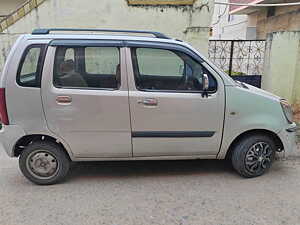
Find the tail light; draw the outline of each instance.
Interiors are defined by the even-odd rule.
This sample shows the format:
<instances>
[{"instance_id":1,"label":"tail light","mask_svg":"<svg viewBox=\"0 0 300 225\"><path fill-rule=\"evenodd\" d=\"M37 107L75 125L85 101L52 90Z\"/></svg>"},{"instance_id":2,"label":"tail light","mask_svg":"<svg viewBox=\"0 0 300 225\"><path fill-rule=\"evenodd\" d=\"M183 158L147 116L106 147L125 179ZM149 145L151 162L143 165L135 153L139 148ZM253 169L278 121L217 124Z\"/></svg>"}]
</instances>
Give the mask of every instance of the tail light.
<instances>
[{"instance_id":1,"label":"tail light","mask_svg":"<svg viewBox=\"0 0 300 225\"><path fill-rule=\"evenodd\" d=\"M0 122L3 124L8 125L9 123L7 111L5 95L5 88L0 88Z\"/></svg>"}]
</instances>

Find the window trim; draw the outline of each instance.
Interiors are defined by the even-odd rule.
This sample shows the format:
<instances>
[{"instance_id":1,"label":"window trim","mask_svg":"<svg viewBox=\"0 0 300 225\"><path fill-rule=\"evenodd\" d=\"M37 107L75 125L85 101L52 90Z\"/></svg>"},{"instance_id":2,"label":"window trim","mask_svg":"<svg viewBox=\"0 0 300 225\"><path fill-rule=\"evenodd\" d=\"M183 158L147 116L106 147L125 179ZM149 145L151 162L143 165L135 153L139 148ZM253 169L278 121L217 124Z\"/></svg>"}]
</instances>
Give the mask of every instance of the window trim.
<instances>
[{"instance_id":1,"label":"window trim","mask_svg":"<svg viewBox=\"0 0 300 225\"><path fill-rule=\"evenodd\" d=\"M53 65L52 84L55 88L68 90L93 90L97 91L101 90L106 91L117 91L121 89L122 84L118 87L120 88L105 88L85 87L68 87L57 85L54 83L54 79L56 64L56 59L58 51L58 48L66 48L66 49L70 48L74 48L74 49L78 48L84 55L85 56L85 49L87 47L114 47L118 49L119 51L119 61L121 65L121 53L120 49L121 47L117 45L113 46L109 45L100 45L102 44L97 42L97 44L99 45L94 45L94 43L82 45L82 43L81 43L77 45L69 44L65 44L65 42L59 42L63 40L58 40L57 39L58 42L54 44L50 45L55 47L54 61ZM95 74L90 74L86 72L85 63L85 59L86 58L84 57L80 64L82 64L82 66L81 70L90 75L94 75ZM75 61L77 60L76 57L78 51L74 50L75 56ZM68 40L64 40L65 41L70 41ZM121 78L121 83L122 81L122 79Z\"/></svg>"},{"instance_id":2,"label":"window trim","mask_svg":"<svg viewBox=\"0 0 300 225\"><path fill-rule=\"evenodd\" d=\"M133 73L134 79L134 83L135 87L138 91L147 92L166 93L187 93L198 94L202 94L205 92L204 91L199 90L159 90L147 89L143 89L138 87L136 81L136 75L135 71L138 71L139 75L140 73L138 65L138 63L137 56L133 57L133 54L136 54L136 49L139 48L145 48L160 49L170 51L177 55L174 51L180 52L190 57L198 63L208 71L210 76L215 80L216 84L216 89L213 91L205 91L206 93L211 94L215 94L218 90L218 82L216 78L211 73L202 63L202 58L201 61L198 60L194 57L187 53L187 51L182 51L178 49L174 48L165 48L162 46L154 46L156 47L144 45L146 46L130 46L130 49Z\"/></svg>"},{"instance_id":3,"label":"window trim","mask_svg":"<svg viewBox=\"0 0 300 225\"><path fill-rule=\"evenodd\" d=\"M185 54L186 54L196 61L200 63L205 62L202 58L191 49L185 46L179 44L173 43L156 42L150 41L125 41L125 47L134 48L145 48L162 49L174 51L179 51Z\"/></svg>"},{"instance_id":4,"label":"window trim","mask_svg":"<svg viewBox=\"0 0 300 225\"><path fill-rule=\"evenodd\" d=\"M45 58L47 50L47 45L45 44L30 44L32 45L28 45L23 52L22 55L21 59L18 65L18 68L16 76L16 82L19 86L23 87L32 88L41 88L41 83L43 67L44 67ZM34 48L39 48L40 50L39 56L37 64L36 73L36 85L34 86L29 86L22 83L20 78L21 76L21 71L23 67L26 57L29 51Z\"/></svg>"}]
</instances>

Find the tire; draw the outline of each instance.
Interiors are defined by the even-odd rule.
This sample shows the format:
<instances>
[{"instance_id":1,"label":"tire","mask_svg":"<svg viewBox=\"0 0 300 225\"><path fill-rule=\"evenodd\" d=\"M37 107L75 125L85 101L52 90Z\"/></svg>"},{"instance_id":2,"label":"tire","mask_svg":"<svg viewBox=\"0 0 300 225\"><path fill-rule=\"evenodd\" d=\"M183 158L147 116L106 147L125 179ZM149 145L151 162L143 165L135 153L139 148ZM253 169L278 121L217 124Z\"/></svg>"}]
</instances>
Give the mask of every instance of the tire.
<instances>
[{"instance_id":1,"label":"tire","mask_svg":"<svg viewBox=\"0 0 300 225\"><path fill-rule=\"evenodd\" d=\"M70 166L70 160L68 156L64 151L61 146L55 143L44 141L38 141L28 145L21 153L19 160L19 166L21 171L26 178L32 182L39 185L49 185L58 183L62 181L66 176L69 170Z\"/></svg>"},{"instance_id":2,"label":"tire","mask_svg":"<svg viewBox=\"0 0 300 225\"><path fill-rule=\"evenodd\" d=\"M251 178L260 176L267 172L271 166L274 160L275 156L276 146L273 140L269 136L257 134L258 135L247 136L240 140L234 147L231 159L233 168L243 177L247 178Z\"/></svg>"}]
</instances>

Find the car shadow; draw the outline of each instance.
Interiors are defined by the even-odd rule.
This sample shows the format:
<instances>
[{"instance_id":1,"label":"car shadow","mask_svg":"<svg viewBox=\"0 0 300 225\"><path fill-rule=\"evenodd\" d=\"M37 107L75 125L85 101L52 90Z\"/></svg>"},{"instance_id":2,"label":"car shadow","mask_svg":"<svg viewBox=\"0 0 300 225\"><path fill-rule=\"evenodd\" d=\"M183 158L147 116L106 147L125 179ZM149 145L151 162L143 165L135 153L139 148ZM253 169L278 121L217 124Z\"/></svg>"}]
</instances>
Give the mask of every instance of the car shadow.
<instances>
[{"instance_id":1,"label":"car shadow","mask_svg":"<svg viewBox=\"0 0 300 225\"><path fill-rule=\"evenodd\" d=\"M119 177L128 178L132 177L167 176L189 175L193 175L228 174L238 176L232 168L229 162L224 160L186 160L164 161L150 161L136 161L92 162L80 162L74 163L69 173L67 180L72 180L84 177L87 178L95 178L99 177L104 178L115 178Z\"/></svg>"}]
</instances>

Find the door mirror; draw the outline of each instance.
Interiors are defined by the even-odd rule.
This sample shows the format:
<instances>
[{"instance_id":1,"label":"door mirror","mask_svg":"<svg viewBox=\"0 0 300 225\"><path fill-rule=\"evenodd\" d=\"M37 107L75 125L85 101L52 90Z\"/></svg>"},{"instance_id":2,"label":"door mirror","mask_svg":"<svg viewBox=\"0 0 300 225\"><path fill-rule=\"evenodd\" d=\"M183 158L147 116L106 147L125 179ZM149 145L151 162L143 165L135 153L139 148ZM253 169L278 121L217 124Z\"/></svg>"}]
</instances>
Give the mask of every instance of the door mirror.
<instances>
[{"instance_id":1,"label":"door mirror","mask_svg":"<svg viewBox=\"0 0 300 225\"><path fill-rule=\"evenodd\" d=\"M207 74L203 74L203 91L207 91L209 88L209 79Z\"/></svg>"}]
</instances>

